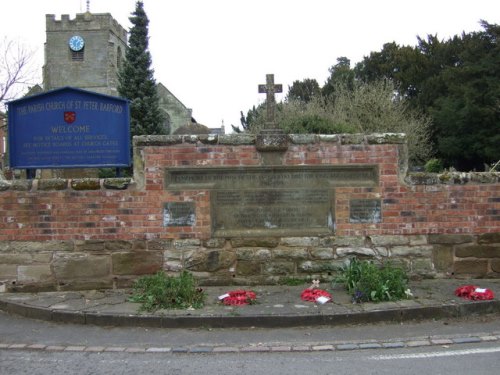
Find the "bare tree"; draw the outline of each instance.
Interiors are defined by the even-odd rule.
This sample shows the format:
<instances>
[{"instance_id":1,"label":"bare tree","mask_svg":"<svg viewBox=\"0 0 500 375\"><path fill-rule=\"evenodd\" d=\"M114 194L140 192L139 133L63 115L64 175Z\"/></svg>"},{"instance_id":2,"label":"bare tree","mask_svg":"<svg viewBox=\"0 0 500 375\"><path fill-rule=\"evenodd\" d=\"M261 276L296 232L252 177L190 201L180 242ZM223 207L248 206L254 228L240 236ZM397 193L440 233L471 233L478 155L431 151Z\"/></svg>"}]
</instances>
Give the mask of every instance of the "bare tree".
<instances>
[{"instance_id":1,"label":"bare tree","mask_svg":"<svg viewBox=\"0 0 500 375\"><path fill-rule=\"evenodd\" d=\"M35 53L19 42L4 37L0 42L0 109L4 109L6 102L18 98L25 89L34 84L36 76L36 71L33 64Z\"/></svg>"}]
</instances>

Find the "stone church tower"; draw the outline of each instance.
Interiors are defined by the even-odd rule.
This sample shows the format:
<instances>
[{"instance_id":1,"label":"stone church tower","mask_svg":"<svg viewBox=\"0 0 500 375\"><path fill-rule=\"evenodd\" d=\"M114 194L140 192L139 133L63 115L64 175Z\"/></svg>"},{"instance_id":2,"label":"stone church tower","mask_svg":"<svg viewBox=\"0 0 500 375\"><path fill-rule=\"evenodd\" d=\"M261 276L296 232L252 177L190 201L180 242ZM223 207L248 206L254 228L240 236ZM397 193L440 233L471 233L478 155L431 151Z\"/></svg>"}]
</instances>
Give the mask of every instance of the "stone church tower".
<instances>
[{"instance_id":1,"label":"stone church tower","mask_svg":"<svg viewBox=\"0 0 500 375\"><path fill-rule=\"evenodd\" d=\"M45 60L43 68L43 90L46 91L66 86L70 86L114 96L118 96L118 72L126 54L128 33L109 13L95 14L88 12L76 14L75 19L70 19L68 15L62 15L60 20L56 20L53 14L46 14L46 29ZM157 86L160 100L160 109L165 113L165 127L172 133L177 129L192 123L192 110L188 108L180 101L160 82Z\"/></svg>"},{"instance_id":2,"label":"stone church tower","mask_svg":"<svg viewBox=\"0 0 500 375\"><path fill-rule=\"evenodd\" d=\"M70 20L68 15L62 15L60 20L56 20L54 15L50 14L46 15L46 29L45 60L43 70L44 91L66 86L72 86L109 95L117 96L118 78L117 74L121 64L125 57L127 45L127 32L109 13L97 14L87 13L77 14L74 20Z\"/></svg>"}]
</instances>

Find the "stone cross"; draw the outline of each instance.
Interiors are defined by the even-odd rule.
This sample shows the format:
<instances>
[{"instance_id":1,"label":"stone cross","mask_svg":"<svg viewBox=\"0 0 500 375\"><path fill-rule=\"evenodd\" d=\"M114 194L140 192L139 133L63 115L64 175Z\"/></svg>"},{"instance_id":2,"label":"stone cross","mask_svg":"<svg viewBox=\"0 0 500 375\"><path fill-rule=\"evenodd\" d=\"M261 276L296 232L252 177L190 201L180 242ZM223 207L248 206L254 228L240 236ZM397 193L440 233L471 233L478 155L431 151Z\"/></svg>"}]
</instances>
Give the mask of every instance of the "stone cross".
<instances>
[{"instance_id":1,"label":"stone cross","mask_svg":"<svg viewBox=\"0 0 500 375\"><path fill-rule=\"evenodd\" d=\"M282 84L274 84L274 74L266 74L266 84L259 84L258 89L259 93L266 93L267 95L266 99L267 117L267 121L266 128L271 128L275 127L275 107L276 103L275 98L275 93L282 93Z\"/></svg>"}]
</instances>

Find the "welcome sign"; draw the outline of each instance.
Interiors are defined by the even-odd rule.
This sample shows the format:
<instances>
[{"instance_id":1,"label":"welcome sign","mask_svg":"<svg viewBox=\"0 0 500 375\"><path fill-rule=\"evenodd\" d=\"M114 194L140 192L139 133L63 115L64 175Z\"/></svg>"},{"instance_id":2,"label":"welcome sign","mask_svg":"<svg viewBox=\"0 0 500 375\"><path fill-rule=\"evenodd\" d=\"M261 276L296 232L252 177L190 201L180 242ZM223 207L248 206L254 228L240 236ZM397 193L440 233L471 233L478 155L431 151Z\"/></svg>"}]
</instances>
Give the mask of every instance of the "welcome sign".
<instances>
[{"instance_id":1,"label":"welcome sign","mask_svg":"<svg viewBox=\"0 0 500 375\"><path fill-rule=\"evenodd\" d=\"M124 99L70 87L59 89L13 101L8 104L8 139L10 163L12 168L64 168L87 167L126 167L130 165L130 130L128 101Z\"/></svg>"}]
</instances>

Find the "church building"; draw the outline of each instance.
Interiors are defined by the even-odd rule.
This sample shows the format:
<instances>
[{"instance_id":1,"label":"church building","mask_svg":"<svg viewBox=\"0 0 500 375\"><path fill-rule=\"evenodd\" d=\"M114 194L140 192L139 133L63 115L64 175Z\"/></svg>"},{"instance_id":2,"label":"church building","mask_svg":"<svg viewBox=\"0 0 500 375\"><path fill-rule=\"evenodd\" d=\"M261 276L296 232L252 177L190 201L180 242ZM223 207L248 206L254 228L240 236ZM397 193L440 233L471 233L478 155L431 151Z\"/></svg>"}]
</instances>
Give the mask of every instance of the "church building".
<instances>
[{"instance_id":1,"label":"church building","mask_svg":"<svg viewBox=\"0 0 500 375\"><path fill-rule=\"evenodd\" d=\"M44 52L45 58L43 69L43 90L46 91L66 86L70 86L113 96L118 96L118 72L125 58L127 46L127 31L109 13L95 14L88 11L84 13L76 14L75 19L70 19L69 15L62 15L60 21L52 14L46 14L46 40ZM165 116L165 126L172 135L176 129L193 123L192 110L188 108L162 84L157 84L161 107Z\"/></svg>"}]
</instances>

